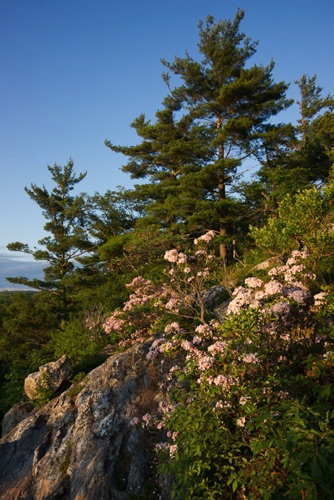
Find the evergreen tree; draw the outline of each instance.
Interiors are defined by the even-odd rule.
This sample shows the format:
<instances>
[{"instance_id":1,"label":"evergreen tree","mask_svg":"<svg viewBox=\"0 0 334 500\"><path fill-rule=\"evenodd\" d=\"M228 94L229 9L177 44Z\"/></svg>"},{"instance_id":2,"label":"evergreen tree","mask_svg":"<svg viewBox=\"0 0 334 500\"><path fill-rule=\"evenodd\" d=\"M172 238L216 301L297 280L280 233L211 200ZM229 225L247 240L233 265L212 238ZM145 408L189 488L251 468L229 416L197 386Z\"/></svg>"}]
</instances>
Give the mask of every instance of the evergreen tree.
<instances>
[{"instance_id":1,"label":"evergreen tree","mask_svg":"<svg viewBox=\"0 0 334 500\"><path fill-rule=\"evenodd\" d=\"M167 70L164 79L171 91L164 101L164 109L157 113L157 122L152 125L142 116L132 123L138 133L145 140L138 146L128 147L116 146L106 140L106 146L131 158L124 168L134 178L146 178L152 182L135 188L135 194L148 197L147 213L154 211L156 216L164 215L167 226L174 222L185 223L188 230L218 229L222 238L221 255L226 260L226 238L236 224L235 212L240 213L240 205L231 197L231 191L238 178L238 168L247 157L259 155L266 141L270 118L291 104L284 96L288 86L283 82L275 83L272 76L273 62L266 67L259 65L247 66L249 59L255 54L257 43L251 41L238 29L245 13L239 9L234 19L215 22L212 16L199 24L199 50L203 58L199 63L188 54L183 58L176 57L172 63L162 61ZM181 80L181 85L171 89L171 75Z\"/></svg>"},{"instance_id":2,"label":"evergreen tree","mask_svg":"<svg viewBox=\"0 0 334 500\"><path fill-rule=\"evenodd\" d=\"M302 156L304 161L302 163L307 173L306 175L308 182L325 182L328 178L331 167L333 163L334 123L334 117L333 113L334 105L334 97L331 95L323 96L323 88L317 85L316 80L316 75L310 77L303 75L301 79L295 83L299 84L300 94L300 117L298 130L299 134L299 142L296 147L300 154L296 156Z\"/></svg>"},{"instance_id":3,"label":"evergreen tree","mask_svg":"<svg viewBox=\"0 0 334 500\"><path fill-rule=\"evenodd\" d=\"M316 76L311 77L304 75L296 83L300 92L300 99L296 102L299 106L299 118L296 126L289 125L285 126L285 141L278 141L274 138L270 154L266 157L262 167L258 173L262 191L266 193L267 204L273 209L288 194L294 194L300 189L307 188L312 184L323 183L327 181L334 158L334 116L333 112L334 98L329 94L323 97L323 88L317 85Z\"/></svg>"},{"instance_id":4,"label":"evergreen tree","mask_svg":"<svg viewBox=\"0 0 334 500\"><path fill-rule=\"evenodd\" d=\"M192 119L187 116L176 117L179 107L169 104L156 113L156 121L153 125L142 113L131 125L143 141L139 145L126 147L113 145L107 140L106 145L115 152L119 152L130 157L129 163L123 167L123 171L130 173L133 179L148 179L148 183L136 185L134 191L128 191L124 194L140 217L145 217L145 222L160 228L178 232L181 225L185 223L189 214L194 212L196 200L202 196L198 189L194 195L192 191L197 188L193 181L186 191L182 185L184 175L194 175L203 162L207 159L207 134L205 129L192 127Z\"/></svg>"},{"instance_id":5,"label":"evergreen tree","mask_svg":"<svg viewBox=\"0 0 334 500\"><path fill-rule=\"evenodd\" d=\"M95 193L89 200L90 210L90 220L89 231L90 233L98 243L98 245L104 244L109 238L118 234L126 233L133 228L136 220L136 217L130 203L127 202L124 189L120 189L119 191L108 191L104 194Z\"/></svg>"},{"instance_id":6,"label":"evergreen tree","mask_svg":"<svg viewBox=\"0 0 334 500\"><path fill-rule=\"evenodd\" d=\"M25 190L31 199L39 205L42 210L43 215L47 221L43 229L50 234L38 242L44 249L32 249L26 244L19 242L11 243L6 247L10 250L31 254L35 260L45 261L47 265L44 270L44 280L35 279L31 280L24 277L15 277L7 278L9 282L21 284L46 292L57 298L57 308L63 318L67 317L75 302L75 284L76 262L80 257L93 249L94 245L87 232L88 218L86 207L86 196L82 194L74 196L71 193L75 186L84 179L87 173L82 173L76 176L73 162L69 161L67 165L63 167L56 165L48 168L55 186L50 193L46 188L32 184L30 189L26 187Z\"/></svg>"},{"instance_id":7,"label":"evergreen tree","mask_svg":"<svg viewBox=\"0 0 334 500\"><path fill-rule=\"evenodd\" d=\"M299 81L294 82L299 86L300 94L300 101L298 101L300 112L300 117L298 121L299 125L297 128L300 136L299 143L299 148L306 148L308 143L312 140L314 133L314 127L312 126L316 117L319 117L319 113L327 109L333 110L334 104L334 100L332 96L327 94L326 98L322 96L323 88L317 85L316 79L316 75L310 77L304 74Z\"/></svg>"},{"instance_id":8,"label":"evergreen tree","mask_svg":"<svg viewBox=\"0 0 334 500\"><path fill-rule=\"evenodd\" d=\"M76 271L76 278L77 286L80 286L80 303L83 309L94 309L101 306L113 309L121 303L120 291L124 289L125 280L122 264L118 266L116 262L122 262L124 256L117 253L106 256L102 249L107 242L116 240L125 239L131 234L136 218L131 206L126 199L123 189L118 192L114 191L107 191L104 195L97 193L87 199L87 213L89 221L87 230L95 242L95 246L90 252L78 257L79 266Z\"/></svg>"}]
</instances>

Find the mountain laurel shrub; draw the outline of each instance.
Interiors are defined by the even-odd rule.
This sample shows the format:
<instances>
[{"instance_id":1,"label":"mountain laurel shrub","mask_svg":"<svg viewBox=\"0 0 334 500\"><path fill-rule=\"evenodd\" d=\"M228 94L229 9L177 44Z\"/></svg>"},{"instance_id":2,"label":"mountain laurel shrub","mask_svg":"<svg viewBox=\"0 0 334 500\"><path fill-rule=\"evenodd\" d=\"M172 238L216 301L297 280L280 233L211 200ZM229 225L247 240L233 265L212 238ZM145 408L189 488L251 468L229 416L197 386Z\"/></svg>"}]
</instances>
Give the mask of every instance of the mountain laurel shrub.
<instances>
[{"instance_id":1,"label":"mountain laurel shrub","mask_svg":"<svg viewBox=\"0 0 334 500\"><path fill-rule=\"evenodd\" d=\"M116 343L123 348L142 341L175 319L181 320L186 324L193 324L195 320L205 324L209 318L205 306L205 297L203 293L213 280L217 269L217 261L210 249L210 243L215 235L214 231L210 231L195 240L195 252L186 254L175 249L167 250L163 258L169 263L161 283L155 283L151 280L140 276L136 277L126 286L129 291L129 296L123 307L115 310L105 321L103 325L104 330L109 337L112 343Z\"/></svg>"},{"instance_id":2,"label":"mountain laurel shrub","mask_svg":"<svg viewBox=\"0 0 334 500\"><path fill-rule=\"evenodd\" d=\"M310 261L319 278L329 283L333 281L334 265L334 213L333 209L334 199L334 181L330 181L324 188L313 187L299 191L296 196L288 195L283 199L278 208L277 214L271 216L263 227L250 227L250 235L255 241L257 251L262 250L272 255L279 256L286 258L292 250L307 248Z\"/></svg>"},{"instance_id":3,"label":"mountain laurel shrub","mask_svg":"<svg viewBox=\"0 0 334 500\"><path fill-rule=\"evenodd\" d=\"M225 321L219 327L215 322L199 324L192 333L188 332L182 336L175 322L165 329L170 338L154 347L157 353L165 355L179 349L185 353L185 367L172 369L170 379L175 381L166 390L166 401L160 405L161 415L155 417L155 425L166 430L168 441L160 444L161 468L174 478L173 498L180 499L206 498L210 499L231 498L278 498L305 499L330 498L334 489L334 396L332 387L334 375L334 335L331 317L333 310L333 294L319 290L311 292L316 280L306 251L294 251L285 264L271 269L266 280L248 277L242 286L237 287L228 306Z\"/></svg>"}]
</instances>

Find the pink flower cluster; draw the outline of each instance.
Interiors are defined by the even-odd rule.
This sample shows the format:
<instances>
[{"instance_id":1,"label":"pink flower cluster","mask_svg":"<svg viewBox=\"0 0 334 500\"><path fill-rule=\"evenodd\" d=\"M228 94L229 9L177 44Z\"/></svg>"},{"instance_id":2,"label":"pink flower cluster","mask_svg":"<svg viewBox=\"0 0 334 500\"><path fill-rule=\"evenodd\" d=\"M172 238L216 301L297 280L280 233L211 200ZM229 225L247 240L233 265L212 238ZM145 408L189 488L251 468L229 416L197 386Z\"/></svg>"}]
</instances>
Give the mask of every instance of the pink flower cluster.
<instances>
[{"instance_id":1,"label":"pink flower cluster","mask_svg":"<svg viewBox=\"0 0 334 500\"><path fill-rule=\"evenodd\" d=\"M170 335L177 334L181 332L181 329L179 323L175 322L173 322L167 325L166 326L164 330L166 334L166 335Z\"/></svg>"},{"instance_id":2,"label":"pink flower cluster","mask_svg":"<svg viewBox=\"0 0 334 500\"><path fill-rule=\"evenodd\" d=\"M253 289L259 288L263 287L264 283L262 280L254 277L250 277L245 279L245 284L248 288Z\"/></svg>"},{"instance_id":3,"label":"pink flower cluster","mask_svg":"<svg viewBox=\"0 0 334 500\"><path fill-rule=\"evenodd\" d=\"M245 287L239 286L234 290L233 295L233 300L229 304L227 310L227 314L239 314L241 310L245 307L250 307L251 305L254 307L259 307L260 303L254 300L254 295L252 290Z\"/></svg>"},{"instance_id":4,"label":"pink flower cluster","mask_svg":"<svg viewBox=\"0 0 334 500\"><path fill-rule=\"evenodd\" d=\"M178 265L183 264L185 264L187 261L187 257L184 253L180 253L175 249L173 249L165 252L164 259L171 263L174 263Z\"/></svg>"},{"instance_id":5,"label":"pink flower cluster","mask_svg":"<svg viewBox=\"0 0 334 500\"><path fill-rule=\"evenodd\" d=\"M273 313L279 317L283 318L287 317L290 313L291 311L291 307L289 303L285 301L281 301L274 304L269 308L268 307L268 312L272 312Z\"/></svg>"},{"instance_id":6,"label":"pink flower cluster","mask_svg":"<svg viewBox=\"0 0 334 500\"><path fill-rule=\"evenodd\" d=\"M180 301L176 298L172 298L165 304L165 308L173 313L178 314L179 312L180 305Z\"/></svg>"},{"instance_id":7,"label":"pink flower cluster","mask_svg":"<svg viewBox=\"0 0 334 500\"><path fill-rule=\"evenodd\" d=\"M130 283L125 286L132 292L128 300L124 305L122 310L115 310L111 316L104 321L103 328L107 334L114 332L120 336L119 344L126 347L135 343L143 341L151 326L161 313L160 310L163 300L167 300L168 292L164 286L155 285L152 281L141 276L138 276ZM139 309L146 305L151 307L144 313Z\"/></svg>"},{"instance_id":8,"label":"pink flower cluster","mask_svg":"<svg viewBox=\"0 0 334 500\"><path fill-rule=\"evenodd\" d=\"M327 303L326 296L327 298L327 294L325 292L321 292L313 296L314 300L314 305L317 306L322 306L326 304Z\"/></svg>"},{"instance_id":9,"label":"pink flower cluster","mask_svg":"<svg viewBox=\"0 0 334 500\"><path fill-rule=\"evenodd\" d=\"M163 442L164 443L160 443L156 444L155 448L157 452L159 452L163 451L168 453L170 458L173 459L174 459L177 453L178 449L178 445L174 443L174 444Z\"/></svg>"},{"instance_id":10,"label":"pink flower cluster","mask_svg":"<svg viewBox=\"0 0 334 500\"><path fill-rule=\"evenodd\" d=\"M148 414L143 415L142 418L142 427L147 427L150 423L152 420L152 415L147 413Z\"/></svg>"},{"instance_id":11,"label":"pink flower cluster","mask_svg":"<svg viewBox=\"0 0 334 500\"><path fill-rule=\"evenodd\" d=\"M259 359L257 354L255 353L248 353L250 354L246 354L242 359L242 360L244 363L253 364L259 363L260 360Z\"/></svg>"},{"instance_id":12,"label":"pink flower cluster","mask_svg":"<svg viewBox=\"0 0 334 500\"><path fill-rule=\"evenodd\" d=\"M123 317L122 312L120 311L115 311L112 316L111 316L107 319L103 325L103 327L106 333L110 333L113 331L118 332L123 331L124 328L127 322L126 321Z\"/></svg>"},{"instance_id":13,"label":"pink flower cluster","mask_svg":"<svg viewBox=\"0 0 334 500\"><path fill-rule=\"evenodd\" d=\"M214 356L219 356L223 355L226 349L227 345L227 343L226 342L218 341L208 347L208 349L207 349L210 354Z\"/></svg>"},{"instance_id":14,"label":"pink flower cluster","mask_svg":"<svg viewBox=\"0 0 334 500\"><path fill-rule=\"evenodd\" d=\"M160 290L157 290L157 287L153 284L151 280L143 278L142 276L135 277L131 283L126 285L126 287L133 291L128 300L123 307L123 311L128 311L132 310L137 307L145 304L155 298L158 299L160 295Z\"/></svg>"},{"instance_id":15,"label":"pink flower cluster","mask_svg":"<svg viewBox=\"0 0 334 500\"><path fill-rule=\"evenodd\" d=\"M213 379L213 384L225 390L227 390L231 387L229 386L234 383L232 377L223 375L224 374L220 374Z\"/></svg>"},{"instance_id":16,"label":"pink flower cluster","mask_svg":"<svg viewBox=\"0 0 334 500\"><path fill-rule=\"evenodd\" d=\"M315 279L315 274L306 272L306 264L301 264L299 260L307 258L307 252L294 251L291 258L288 259L285 265L273 268L267 273L272 279L266 284L262 280L252 277L245 279L245 286L240 286L235 289L233 295L233 299L228 306L227 314L239 314L243 308L255 308L260 310L261 306L266 313L272 312L281 316L286 316L291 309L290 304L291 300L301 305L305 305L311 297L310 293L306 285L307 281ZM272 305L271 309L265 306L269 299L272 300L283 295L286 299L285 303L281 301L277 304Z\"/></svg>"},{"instance_id":17,"label":"pink flower cluster","mask_svg":"<svg viewBox=\"0 0 334 500\"><path fill-rule=\"evenodd\" d=\"M202 325L198 325L195 329L195 333L205 339L211 339L213 336L213 327L207 324L200 324Z\"/></svg>"},{"instance_id":18,"label":"pink flower cluster","mask_svg":"<svg viewBox=\"0 0 334 500\"><path fill-rule=\"evenodd\" d=\"M290 258L287 261L285 265L272 268L268 273L268 276L275 277L288 284L298 286L301 288L305 287L304 283L308 280L314 280L316 276L312 273L305 272L306 268L305 264L301 263L301 261L307 259L308 255L306 251L293 251ZM299 278L302 278L303 282L299 281Z\"/></svg>"},{"instance_id":19,"label":"pink flower cluster","mask_svg":"<svg viewBox=\"0 0 334 500\"><path fill-rule=\"evenodd\" d=\"M200 243L201 242L205 243L209 243L215 236L215 231L211 230L209 231L200 237L194 240L194 244L196 245Z\"/></svg>"}]
</instances>

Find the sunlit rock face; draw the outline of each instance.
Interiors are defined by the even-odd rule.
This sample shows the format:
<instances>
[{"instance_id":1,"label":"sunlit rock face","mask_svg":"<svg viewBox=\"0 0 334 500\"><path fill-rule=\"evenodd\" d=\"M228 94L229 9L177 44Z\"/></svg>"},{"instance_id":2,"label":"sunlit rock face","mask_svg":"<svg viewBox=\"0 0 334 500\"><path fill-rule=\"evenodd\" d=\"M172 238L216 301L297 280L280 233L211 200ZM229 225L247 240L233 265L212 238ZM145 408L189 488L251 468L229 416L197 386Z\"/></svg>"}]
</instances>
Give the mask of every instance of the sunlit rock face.
<instances>
[{"instance_id":1,"label":"sunlit rock face","mask_svg":"<svg viewBox=\"0 0 334 500\"><path fill-rule=\"evenodd\" d=\"M100 366L88 374L82 382L76 384L41 408L35 408L27 413L17 425L11 424L0 442L0 499L41 500L51 499L100 500L125 500L131 498L157 498L168 499L170 495L168 483L157 475L154 445L161 437L138 425L132 425L131 420L155 411L161 395L159 387L166 379L169 367L163 359L147 359L147 354L152 343L152 339L123 353L113 355Z\"/></svg>"},{"instance_id":2,"label":"sunlit rock face","mask_svg":"<svg viewBox=\"0 0 334 500\"><path fill-rule=\"evenodd\" d=\"M28 398L32 400L38 397L39 391L44 390L48 391L51 393L56 393L59 389L69 378L71 374L71 363L66 354L56 361L40 366L39 371L28 375L25 380L24 385L24 390Z\"/></svg>"}]
</instances>

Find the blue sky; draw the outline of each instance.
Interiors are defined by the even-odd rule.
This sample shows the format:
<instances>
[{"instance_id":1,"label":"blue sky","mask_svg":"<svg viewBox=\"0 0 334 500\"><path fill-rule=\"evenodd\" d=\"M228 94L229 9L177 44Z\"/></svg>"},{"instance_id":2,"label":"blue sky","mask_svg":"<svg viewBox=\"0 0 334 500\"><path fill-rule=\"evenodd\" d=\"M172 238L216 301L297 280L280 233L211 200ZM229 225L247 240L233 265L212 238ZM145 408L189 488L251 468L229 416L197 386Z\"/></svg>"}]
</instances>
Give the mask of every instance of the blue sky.
<instances>
[{"instance_id":1,"label":"blue sky","mask_svg":"<svg viewBox=\"0 0 334 500\"><path fill-rule=\"evenodd\" d=\"M103 145L105 138L116 144L132 145L138 139L129 125L142 111L152 120L167 91L161 77L163 69L160 59L172 60L175 54L183 57L185 50L197 57L198 21L211 13L216 19L233 18L238 7L244 8L246 16L240 28L250 37L259 41L258 51L252 62L266 63L275 60L275 79L291 82L289 97L298 98L297 90L293 82L305 74L316 75L325 93L333 92L334 68L333 62L334 42L333 28L334 16L334 0L282 0L275 2L268 0L124 0L120 2L104 0L0 0L0 174L0 270L5 246L11 241L21 241L34 247L43 235L44 220L39 209L23 190L32 183L52 188L47 165L64 165L72 157L77 172L88 171L87 177L79 186L81 191L102 193L119 185L131 187L131 179L119 169L126 162ZM297 106L285 115L284 120L297 120Z\"/></svg>"}]
</instances>

